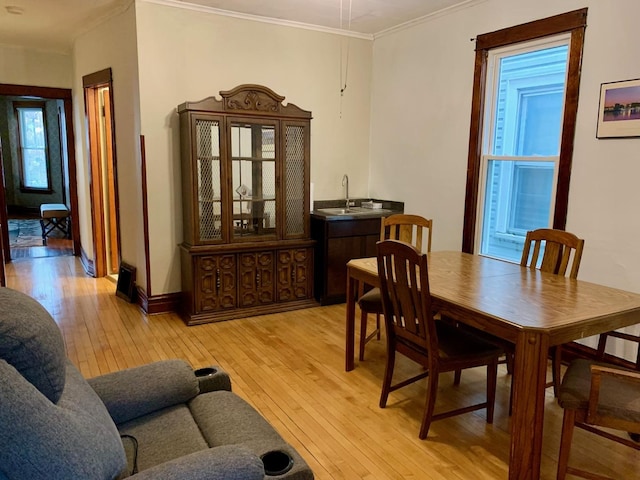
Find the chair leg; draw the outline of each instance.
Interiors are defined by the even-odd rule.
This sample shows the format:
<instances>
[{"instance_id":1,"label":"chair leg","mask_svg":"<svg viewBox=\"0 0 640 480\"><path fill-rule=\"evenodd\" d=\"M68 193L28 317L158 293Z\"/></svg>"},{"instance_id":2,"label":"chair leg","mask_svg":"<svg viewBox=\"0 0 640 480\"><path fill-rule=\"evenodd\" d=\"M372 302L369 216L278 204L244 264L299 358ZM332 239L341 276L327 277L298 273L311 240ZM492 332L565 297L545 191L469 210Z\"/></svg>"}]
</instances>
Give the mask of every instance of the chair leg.
<instances>
[{"instance_id":1,"label":"chair leg","mask_svg":"<svg viewBox=\"0 0 640 480\"><path fill-rule=\"evenodd\" d=\"M391 345L388 340L387 349L387 358L380 400L379 404L380 408L385 408L390 390L393 374L395 362L395 345Z\"/></svg>"},{"instance_id":2,"label":"chair leg","mask_svg":"<svg viewBox=\"0 0 640 480\"><path fill-rule=\"evenodd\" d=\"M361 314L361 318L360 322L361 322L359 345L359 360L362 361L364 360L364 355L367 333L367 325L368 315L366 311L362 309Z\"/></svg>"},{"instance_id":3,"label":"chair leg","mask_svg":"<svg viewBox=\"0 0 640 480\"><path fill-rule=\"evenodd\" d=\"M462 370L460 369L458 369L454 371L454 385L459 385L461 380L461 374Z\"/></svg>"},{"instance_id":4,"label":"chair leg","mask_svg":"<svg viewBox=\"0 0 640 480\"><path fill-rule=\"evenodd\" d=\"M508 374L513 374L514 356L512 353L506 353L506 365Z\"/></svg>"},{"instance_id":5,"label":"chair leg","mask_svg":"<svg viewBox=\"0 0 640 480\"><path fill-rule=\"evenodd\" d=\"M42 234L43 245L46 246L47 244L47 238L45 221L41 218L40 221L41 228Z\"/></svg>"},{"instance_id":6,"label":"chair leg","mask_svg":"<svg viewBox=\"0 0 640 480\"><path fill-rule=\"evenodd\" d=\"M552 375L554 395L557 399L559 387L561 382L561 375L562 353L562 345L557 345L559 346L554 347L552 353Z\"/></svg>"},{"instance_id":7,"label":"chair leg","mask_svg":"<svg viewBox=\"0 0 640 480\"><path fill-rule=\"evenodd\" d=\"M564 480L567 473L568 463L575 421L575 411L573 410L565 409L563 419L561 438L559 456L558 461L557 480Z\"/></svg>"},{"instance_id":8,"label":"chair leg","mask_svg":"<svg viewBox=\"0 0 640 480\"><path fill-rule=\"evenodd\" d=\"M508 415L511 416L512 414L513 403L514 391L514 379L512 376L511 380L510 391L509 400L509 404Z\"/></svg>"},{"instance_id":9,"label":"chair leg","mask_svg":"<svg viewBox=\"0 0 640 480\"><path fill-rule=\"evenodd\" d=\"M419 434L419 439L424 439L427 437L434 411L438 386L439 372L434 372L427 377L427 382L426 403Z\"/></svg>"},{"instance_id":10,"label":"chair leg","mask_svg":"<svg viewBox=\"0 0 640 480\"><path fill-rule=\"evenodd\" d=\"M380 320L380 314L376 312L376 332L372 332L370 337L367 336L367 332L368 312L364 310L361 310L361 326L360 330L359 351L359 360L362 361L364 360L364 356L365 346L368 341L372 339L374 334L375 334L378 341L381 337Z\"/></svg>"},{"instance_id":11,"label":"chair leg","mask_svg":"<svg viewBox=\"0 0 640 480\"><path fill-rule=\"evenodd\" d=\"M486 420L489 424L493 423L495 403L496 390L497 386L497 375L498 361L496 357L491 363L487 365L487 383L486 388L487 390L486 394L487 402L487 411Z\"/></svg>"}]
</instances>

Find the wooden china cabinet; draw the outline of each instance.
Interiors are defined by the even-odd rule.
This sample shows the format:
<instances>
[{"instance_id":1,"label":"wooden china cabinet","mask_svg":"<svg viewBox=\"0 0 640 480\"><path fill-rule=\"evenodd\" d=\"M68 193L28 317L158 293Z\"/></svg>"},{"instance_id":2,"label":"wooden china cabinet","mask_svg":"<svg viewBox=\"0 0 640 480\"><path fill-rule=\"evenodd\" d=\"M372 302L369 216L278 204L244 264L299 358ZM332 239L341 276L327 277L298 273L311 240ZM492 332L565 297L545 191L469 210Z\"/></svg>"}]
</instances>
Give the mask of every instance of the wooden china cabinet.
<instances>
[{"instance_id":1,"label":"wooden china cabinet","mask_svg":"<svg viewBox=\"0 0 640 480\"><path fill-rule=\"evenodd\" d=\"M212 96L198 102L186 102L179 106L181 145L184 241L181 245L183 316L188 325L308 307L316 304L313 299L313 241L310 237L309 209L310 127L311 113L291 104L283 105L284 97L261 85L241 85L229 91L220 91L221 101Z\"/></svg>"}]
</instances>

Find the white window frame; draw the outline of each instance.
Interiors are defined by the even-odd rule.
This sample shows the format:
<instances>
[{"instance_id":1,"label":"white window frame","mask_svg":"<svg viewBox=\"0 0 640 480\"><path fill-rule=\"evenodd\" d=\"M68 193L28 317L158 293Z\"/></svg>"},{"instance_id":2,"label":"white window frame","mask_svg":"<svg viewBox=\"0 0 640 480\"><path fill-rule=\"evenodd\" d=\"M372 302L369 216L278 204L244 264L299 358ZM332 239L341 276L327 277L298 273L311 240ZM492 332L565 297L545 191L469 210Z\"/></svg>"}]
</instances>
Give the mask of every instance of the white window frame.
<instances>
[{"instance_id":1,"label":"white window frame","mask_svg":"<svg viewBox=\"0 0 640 480\"><path fill-rule=\"evenodd\" d=\"M499 65L502 58L521 53L564 45L570 48L571 35L567 33L521 43L491 50L487 60L488 69L485 88L486 96L484 116L484 129L482 137L482 154L480 158L480 168L478 197L476 217L474 249L476 254L491 257L486 253L482 253L482 239L485 234L483 229L487 182L487 174L490 161L525 162L533 165L545 162L553 162L554 167L548 227L552 227L558 181L560 155L548 156L511 156L491 155L494 146L495 130L497 126L495 121L499 83ZM500 221L503 232L507 232L507 225L512 204L503 207L500 213ZM517 126L516 122L506 125L504 137L510 140L515 138L513 131ZM506 239L511 239L515 241L519 236L511 233L499 233ZM563 111L566 97L567 67L565 74L563 92ZM519 94L519 89L514 87L507 92L511 99L513 95ZM510 101L507 106L513 110L519 105L519 101ZM513 185L513 168L511 174L506 181ZM559 135L561 139L563 125L561 121ZM519 79L513 79L512 82L518 83ZM533 83L527 82L528 88ZM515 113L511 118L516 118Z\"/></svg>"}]
</instances>

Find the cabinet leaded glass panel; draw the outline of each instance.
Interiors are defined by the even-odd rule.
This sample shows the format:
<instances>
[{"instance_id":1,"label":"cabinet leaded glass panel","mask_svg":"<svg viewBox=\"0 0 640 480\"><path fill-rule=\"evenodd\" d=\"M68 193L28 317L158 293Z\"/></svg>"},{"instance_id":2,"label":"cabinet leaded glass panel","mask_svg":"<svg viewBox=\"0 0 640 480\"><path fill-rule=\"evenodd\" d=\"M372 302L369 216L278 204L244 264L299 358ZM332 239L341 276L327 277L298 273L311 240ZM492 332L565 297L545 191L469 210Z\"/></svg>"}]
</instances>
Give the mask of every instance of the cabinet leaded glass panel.
<instances>
[{"instance_id":1,"label":"cabinet leaded glass panel","mask_svg":"<svg viewBox=\"0 0 640 480\"><path fill-rule=\"evenodd\" d=\"M220 163L220 126L218 120L196 120L196 127L198 195L199 223L199 233L200 241L217 240L221 239L222 235Z\"/></svg>"},{"instance_id":2,"label":"cabinet leaded glass panel","mask_svg":"<svg viewBox=\"0 0 640 480\"><path fill-rule=\"evenodd\" d=\"M286 235L299 235L304 233L305 183L306 170L305 161L305 131L303 126L286 125L285 130L285 173L286 177L285 182L286 187L285 196L285 223Z\"/></svg>"}]
</instances>

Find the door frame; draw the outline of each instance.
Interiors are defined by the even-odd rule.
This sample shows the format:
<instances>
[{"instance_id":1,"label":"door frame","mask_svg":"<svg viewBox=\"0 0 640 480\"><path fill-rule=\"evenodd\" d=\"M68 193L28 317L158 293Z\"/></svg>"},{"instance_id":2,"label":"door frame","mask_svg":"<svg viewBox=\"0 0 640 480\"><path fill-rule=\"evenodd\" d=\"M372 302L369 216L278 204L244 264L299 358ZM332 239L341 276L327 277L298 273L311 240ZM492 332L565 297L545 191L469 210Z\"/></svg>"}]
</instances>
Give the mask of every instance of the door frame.
<instances>
[{"instance_id":1,"label":"door frame","mask_svg":"<svg viewBox=\"0 0 640 480\"><path fill-rule=\"evenodd\" d=\"M88 164L93 242L94 250L94 277L101 277L118 272L121 257L120 250L119 205L117 174L117 167L113 89L111 67L82 77L84 95L85 117L88 135ZM106 167L103 167L101 149L97 143L99 127L97 123L96 108L98 101L98 90L105 87L109 90L108 103L103 114L108 125L106 127L106 137L107 149ZM114 241L116 245L115 262L113 256L113 245ZM104 185L103 179L106 175L108 184ZM110 262L107 261L107 255L111 255ZM105 188L109 189L106 196L104 191Z\"/></svg>"},{"instance_id":2,"label":"door frame","mask_svg":"<svg viewBox=\"0 0 640 480\"><path fill-rule=\"evenodd\" d=\"M81 246L78 213L77 178L76 171L75 142L73 124L72 91L71 89L8 84L0 84L0 96L27 96L53 100L62 100L64 109L68 166L67 177L68 181L71 225L71 233L74 256L80 256ZM3 262L7 263L11 261L8 229L8 213L6 203L6 194L4 178L4 165L2 165L2 180L0 184L0 225L3 225L0 246L2 252Z\"/></svg>"}]
</instances>

